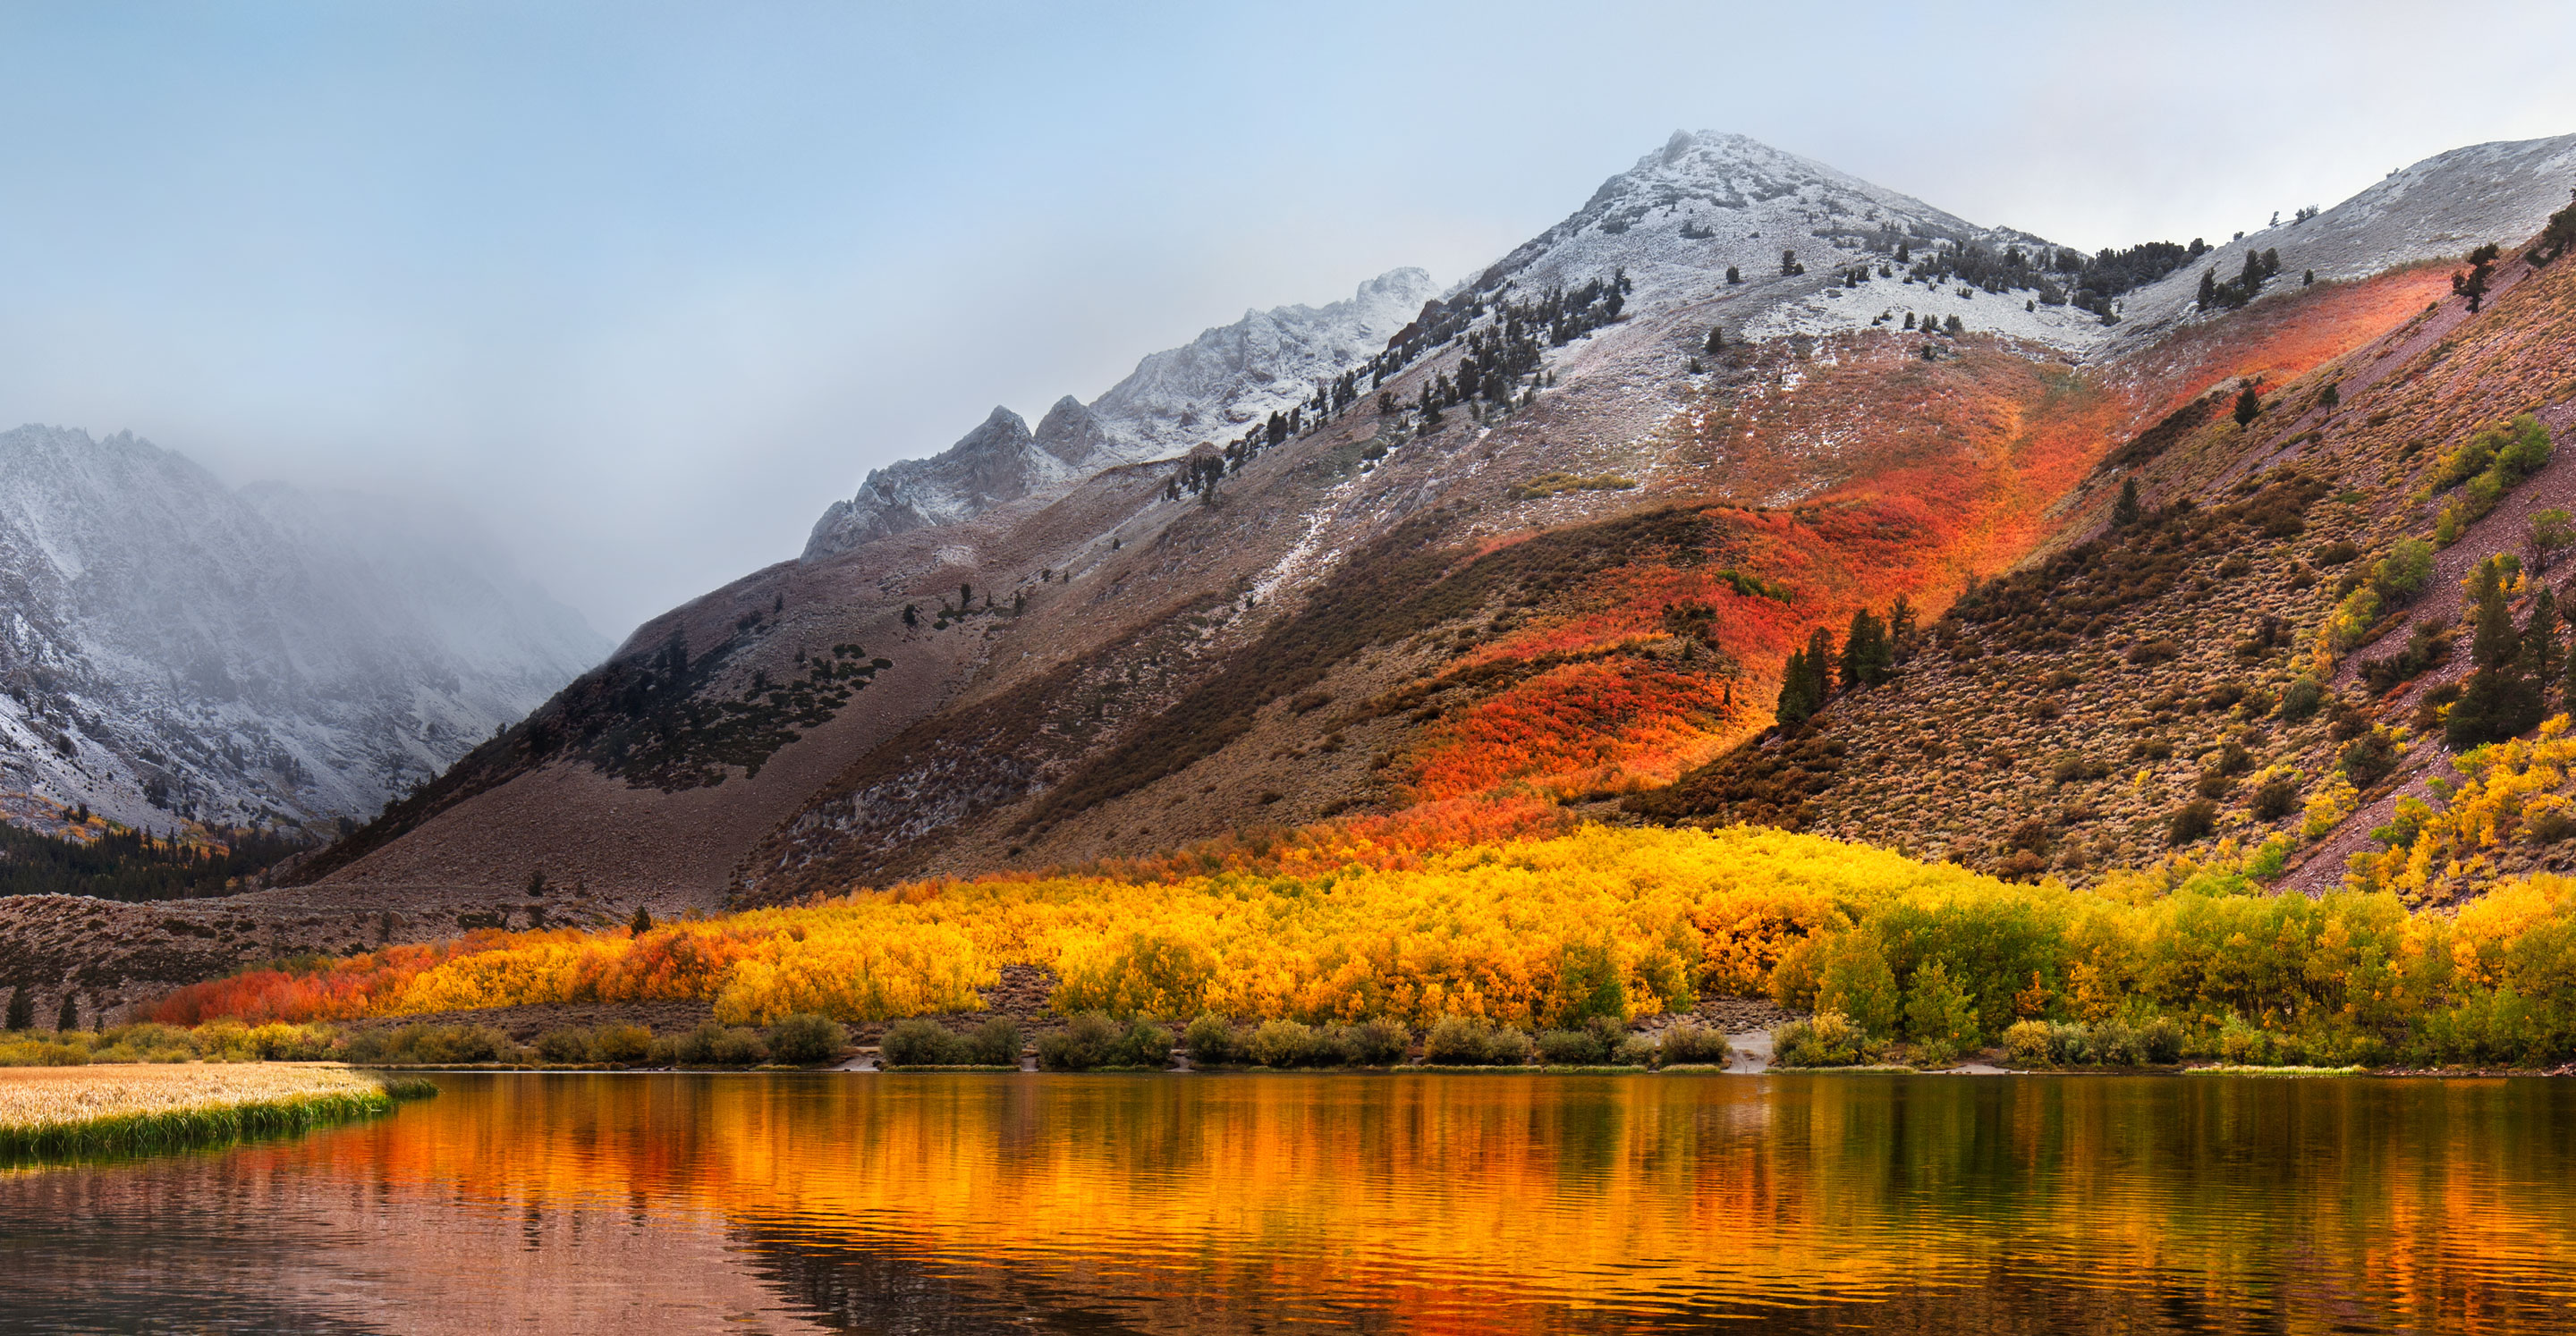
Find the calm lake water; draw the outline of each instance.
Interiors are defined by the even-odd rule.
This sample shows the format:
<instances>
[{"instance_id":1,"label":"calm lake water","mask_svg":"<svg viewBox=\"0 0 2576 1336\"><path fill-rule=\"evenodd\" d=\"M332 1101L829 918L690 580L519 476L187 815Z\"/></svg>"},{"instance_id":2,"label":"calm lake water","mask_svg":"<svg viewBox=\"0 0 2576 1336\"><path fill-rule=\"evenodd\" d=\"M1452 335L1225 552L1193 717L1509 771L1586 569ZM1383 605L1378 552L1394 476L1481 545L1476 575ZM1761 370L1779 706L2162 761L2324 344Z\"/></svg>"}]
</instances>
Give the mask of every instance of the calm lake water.
<instances>
[{"instance_id":1,"label":"calm lake water","mask_svg":"<svg viewBox=\"0 0 2576 1336\"><path fill-rule=\"evenodd\" d=\"M2211 1078L1303 1076L446 1075L442 1095L375 1122L287 1140L142 1162L0 1172L0 1329L25 1330L1156 1332L2030 1331L2485 1332L2576 1328L2576 1081Z\"/></svg>"}]
</instances>

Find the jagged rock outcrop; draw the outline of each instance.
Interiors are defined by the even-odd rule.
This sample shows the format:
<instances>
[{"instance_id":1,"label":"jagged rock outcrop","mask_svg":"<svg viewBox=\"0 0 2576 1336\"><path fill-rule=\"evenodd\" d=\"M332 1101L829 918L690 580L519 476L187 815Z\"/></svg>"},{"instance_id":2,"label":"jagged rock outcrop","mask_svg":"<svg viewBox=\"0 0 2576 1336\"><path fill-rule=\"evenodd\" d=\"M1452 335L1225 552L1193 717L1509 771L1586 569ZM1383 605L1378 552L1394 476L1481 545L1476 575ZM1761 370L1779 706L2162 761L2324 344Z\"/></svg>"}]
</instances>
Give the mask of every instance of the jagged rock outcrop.
<instances>
[{"instance_id":1,"label":"jagged rock outcrop","mask_svg":"<svg viewBox=\"0 0 2576 1336\"><path fill-rule=\"evenodd\" d=\"M1080 464L1042 446L1019 415L997 405L987 420L939 455L925 460L907 460L870 472L854 499L834 502L814 526L804 553L808 561L847 550L874 540L963 519L1077 477ZM1084 427L1058 425L1056 447L1078 442Z\"/></svg>"},{"instance_id":2,"label":"jagged rock outcrop","mask_svg":"<svg viewBox=\"0 0 2576 1336\"><path fill-rule=\"evenodd\" d=\"M1238 433L1243 424L1303 402L1326 380L1375 354L1437 291L1428 273L1406 267L1363 283L1352 297L1317 309L1300 305L1248 312L1239 322L1205 331L1188 345L1148 355L1136 370L1087 408L1070 395L1058 400L1032 434L1021 417L1002 407L945 453L923 460L907 460L870 472L853 499L831 503L809 536L803 558L815 561L891 535L956 522L1026 496L1059 494L1102 468L1182 455L1202 441Z\"/></svg>"}]
</instances>

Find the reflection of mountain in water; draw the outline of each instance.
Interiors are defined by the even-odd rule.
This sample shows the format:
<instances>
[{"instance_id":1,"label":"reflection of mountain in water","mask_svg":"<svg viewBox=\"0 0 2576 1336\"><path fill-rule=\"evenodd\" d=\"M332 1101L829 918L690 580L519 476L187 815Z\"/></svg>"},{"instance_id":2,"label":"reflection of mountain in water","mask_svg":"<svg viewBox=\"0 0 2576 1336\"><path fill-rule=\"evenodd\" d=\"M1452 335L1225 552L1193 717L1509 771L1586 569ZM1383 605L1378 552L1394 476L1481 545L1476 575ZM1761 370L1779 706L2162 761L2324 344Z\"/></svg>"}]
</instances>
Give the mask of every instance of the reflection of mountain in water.
<instances>
[{"instance_id":1,"label":"reflection of mountain in water","mask_svg":"<svg viewBox=\"0 0 2576 1336\"><path fill-rule=\"evenodd\" d=\"M442 1096L375 1124L222 1154L0 1179L0 1217L13 1223L0 1312L73 1326L480 1332L528 1324L555 1331L1133 1332L1826 1330L2064 1332L2344 1329L2518 1329L2557 1321L2576 1294L2563 1265L2576 1240L2560 1198L2576 1130L2576 1096L2551 1083L1903 1077L1197 1076L1179 1077L449 1076Z\"/></svg>"}]
</instances>

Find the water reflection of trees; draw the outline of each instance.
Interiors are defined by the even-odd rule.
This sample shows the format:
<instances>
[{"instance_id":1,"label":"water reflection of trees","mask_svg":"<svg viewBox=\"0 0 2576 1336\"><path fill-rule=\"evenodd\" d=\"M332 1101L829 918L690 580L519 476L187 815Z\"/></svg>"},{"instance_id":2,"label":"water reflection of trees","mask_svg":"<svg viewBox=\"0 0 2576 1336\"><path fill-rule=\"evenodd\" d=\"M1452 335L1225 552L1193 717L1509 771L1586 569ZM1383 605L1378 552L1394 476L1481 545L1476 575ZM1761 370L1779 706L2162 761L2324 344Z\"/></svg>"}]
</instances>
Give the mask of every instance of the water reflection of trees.
<instances>
[{"instance_id":1,"label":"water reflection of trees","mask_svg":"<svg viewBox=\"0 0 2576 1336\"><path fill-rule=\"evenodd\" d=\"M2576 1220L2559 1187L2576 1152L2576 1095L2553 1082L2254 1081L2198 1078L1551 1078L1493 1077L688 1078L504 1079L474 1084L339 1146L348 1168L506 1208L637 1200L656 1211L720 1218L751 1267L792 1306L851 1329L935 1332L1026 1320L1144 1331L1659 1328L1759 1315L1774 1329L2197 1330L2345 1325L2483 1331L2569 1318Z\"/></svg>"}]
</instances>

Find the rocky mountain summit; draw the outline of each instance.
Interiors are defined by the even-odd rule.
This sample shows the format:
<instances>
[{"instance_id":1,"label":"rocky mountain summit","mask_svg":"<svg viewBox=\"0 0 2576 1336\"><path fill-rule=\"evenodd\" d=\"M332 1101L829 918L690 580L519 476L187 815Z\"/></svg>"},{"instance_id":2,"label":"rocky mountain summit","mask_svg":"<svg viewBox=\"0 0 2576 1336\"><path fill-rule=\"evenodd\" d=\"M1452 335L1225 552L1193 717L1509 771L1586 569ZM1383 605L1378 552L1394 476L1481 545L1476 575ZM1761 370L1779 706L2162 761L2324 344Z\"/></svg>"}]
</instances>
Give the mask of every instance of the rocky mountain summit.
<instances>
[{"instance_id":1,"label":"rocky mountain summit","mask_svg":"<svg viewBox=\"0 0 2576 1336\"><path fill-rule=\"evenodd\" d=\"M136 827L166 829L185 817L225 825L368 816L540 702L608 649L604 638L444 517L383 500L267 484L233 490L184 457L124 433L98 440L77 429L24 425L0 437L0 790L80 805Z\"/></svg>"},{"instance_id":2,"label":"rocky mountain summit","mask_svg":"<svg viewBox=\"0 0 2576 1336\"><path fill-rule=\"evenodd\" d=\"M870 472L852 499L834 502L814 526L803 557L811 561L910 530L952 523L1029 497L1052 498L1106 467L1183 455L1198 444L1233 435L1246 424L1300 404L1325 380L1365 362L1438 291L1425 271L1405 267L1364 282L1351 298L1318 308L1297 305L1247 313L1233 324L1207 330L1188 345L1145 356L1134 371L1087 407L1069 394L1057 402L1032 433L1024 418L1002 406L949 449L928 459L903 461Z\"/></svg>"}]
</instances>

